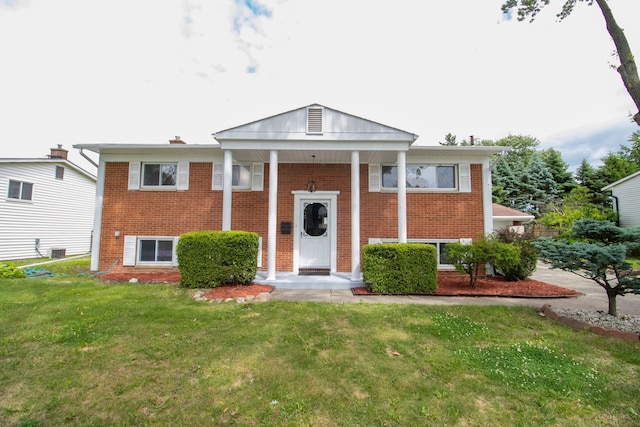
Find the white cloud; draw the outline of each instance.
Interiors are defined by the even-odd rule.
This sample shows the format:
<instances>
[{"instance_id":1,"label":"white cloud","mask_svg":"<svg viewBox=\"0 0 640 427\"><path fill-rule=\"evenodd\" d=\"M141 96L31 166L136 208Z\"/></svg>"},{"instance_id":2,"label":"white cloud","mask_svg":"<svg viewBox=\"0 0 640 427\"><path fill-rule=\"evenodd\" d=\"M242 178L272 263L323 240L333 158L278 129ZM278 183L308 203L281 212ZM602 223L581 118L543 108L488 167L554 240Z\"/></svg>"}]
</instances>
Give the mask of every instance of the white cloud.
<instances>
[{"instance_id":1,"label":"white cloud","mask_svg":"<svg viewBox=\"0 0 640 427\"><path fill-rule=\"evenodd\" d=\"M0 1L0 39L11 41L0 45L4 66L0 70L0 120L4 136L14 143L3 147L1 156L42 156L57 144L101 142L163 142L176 135L191 143L212 142L212 132L316 102L421 135L418 144L435 145L448 131L463 139L471 135L494 140L510 134L526 134L561 144L569 151L583 128L593 133L617 124L628 124L627 114L634 108L616 72L607 67L613 47L597 7L578 4L573 15L561 23L555 22L555 9L544 10L532 25L505 18L499 9L503 0L430 3L416 0L382 1L219 0L109 1L68 0ZM638 1L621 0L610 4L635 51L640 51L640 30L633 21L640 10Z\"/></svg>"}]
</instances>

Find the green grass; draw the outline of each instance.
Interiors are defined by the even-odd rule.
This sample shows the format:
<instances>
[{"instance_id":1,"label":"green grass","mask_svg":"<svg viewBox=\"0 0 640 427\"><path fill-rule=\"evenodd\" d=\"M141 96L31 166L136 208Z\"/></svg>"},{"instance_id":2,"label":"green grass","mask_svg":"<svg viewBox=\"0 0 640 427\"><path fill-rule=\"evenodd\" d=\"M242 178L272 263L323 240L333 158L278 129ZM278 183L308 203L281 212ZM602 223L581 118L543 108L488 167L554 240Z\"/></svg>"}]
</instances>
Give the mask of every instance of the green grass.
<instances>
[{"instance_id":1,"label":"green grass","mask_svg":"<svg viewBox=\"0 0 640 427\"><path fill-rule=\"evenodd\" d=\"M247 304L195 302L190 291L173 285L107 284L74 274L52 278L0 280L0 425L16 426L187 425L282 425L287 426L536 425L639 425L637 398L640 394L640 344L610 339L568 329L539 316L533 309L521 307L438 306L272 302Z\"/></svg>"}]
</instances>

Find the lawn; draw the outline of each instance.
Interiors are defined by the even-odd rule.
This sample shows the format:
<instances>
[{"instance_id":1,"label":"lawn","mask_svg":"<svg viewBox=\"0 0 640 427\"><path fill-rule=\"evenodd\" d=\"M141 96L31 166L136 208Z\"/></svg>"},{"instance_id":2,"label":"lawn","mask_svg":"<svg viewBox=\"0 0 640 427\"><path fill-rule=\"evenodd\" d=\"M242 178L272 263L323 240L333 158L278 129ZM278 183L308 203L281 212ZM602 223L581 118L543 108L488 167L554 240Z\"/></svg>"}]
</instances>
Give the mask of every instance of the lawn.
<instances>
[{"instance_id":1,"label":"lawn","mask_svg":"<svg viewBox=\"0 0 640 427\"><path fill-rule=\"evenodd\" d=\"M574 331L541 317L531 308L311 303L276 301L249 304L196 302L191 296L193 292L173 285L109 284L68 273L79 269L76 261L74 268L56 266L68 274L52 278L0 280L0 426L185 425L388 426L437 425L601 425L628 426L640 424L637 402L640 391L640 344Z\"/></svg>"}]
</instances>

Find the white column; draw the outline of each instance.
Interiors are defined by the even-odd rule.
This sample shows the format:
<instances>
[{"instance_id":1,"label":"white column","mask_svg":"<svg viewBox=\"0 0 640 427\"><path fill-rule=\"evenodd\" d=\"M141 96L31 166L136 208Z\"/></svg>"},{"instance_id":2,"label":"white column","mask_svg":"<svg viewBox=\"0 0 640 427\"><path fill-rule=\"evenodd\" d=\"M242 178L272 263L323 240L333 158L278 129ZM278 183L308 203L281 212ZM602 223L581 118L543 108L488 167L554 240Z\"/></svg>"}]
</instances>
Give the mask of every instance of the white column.
<instances>
[{"instance_id":1,"label":"white column","mask_svg":"<svg viewBox=\"0 0 640 427\"><path fill-rule=\"evenodd\" d=\"M397 166L398 188L397 200L398 206L398 243L407 243L406 200L406 152L400 150L397 154Z\"/></svg>"},{"instance_id":2,"label":"white column","mask_svg":"<svg viewBox=\"0 0 640 427\"><path fill-rule=\"evenodd\" d=\"M482 185L484 228L485 235L490 235L493 231L493 209L491 165L489 159L485 159L482 164Z\"/></svg>"},{"instance_id":3,"label":"white column","mask_svg":"<svg viewBox=\"0 0 640 427\"><path fill-rule=\"evenodd\" d=\"M351 280L356 281L360 280L360 160L358 151L352 151L351 156L351 243Z\"/></svg>"},{"instance_id":4,"label":"white column","mask_svg":"<svg viewBox=\"0 0 640 427\"><path fill-rule=\"evenodd\" d=\"M224 231L231 230L232 206L232 178L233 156L232 150L225 150L224 153L223 176L223 206L222 229Z\"/></svg>"},{"instance_id":5,"label":"white column","mask_svg":"<svg viewBox=\"0 0 640 427\"><path fill-rule=\"evenodd\" d=\"M269 177L269 191L268 214L268 255L267 268L267 280L276 280L276 258L277 221L277 203L278 181L278 151L274 150L270 150Z\"/></svg>"}]
</instances>

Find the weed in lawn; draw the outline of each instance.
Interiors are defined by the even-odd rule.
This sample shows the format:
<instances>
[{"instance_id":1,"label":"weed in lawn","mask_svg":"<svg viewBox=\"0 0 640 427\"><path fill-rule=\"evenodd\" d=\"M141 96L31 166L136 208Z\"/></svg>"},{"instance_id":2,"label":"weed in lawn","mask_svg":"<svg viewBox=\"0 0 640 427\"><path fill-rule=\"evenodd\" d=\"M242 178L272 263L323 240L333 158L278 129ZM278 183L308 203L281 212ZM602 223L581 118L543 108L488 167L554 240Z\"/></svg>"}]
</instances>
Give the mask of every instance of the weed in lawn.
<instances>
[{"instance_id":1,"label":"weed in lawn","mask_svg":"<svg viewBox=\"0 0 640 427\"><path fill-rule=\"evenodd\" d=\"M595 367L587 367L576 360L566 356L544 345L527 342L522 343L518 342L508 346L500 345L495 345L456 350L456 356L466 361L472 366L479 368L484 374L493 379L501 381L516 389L535 390L556 397L565 397L569 396L580 400L597 401L604 390L604 385Z\"/></svg>"}]
</instances>

